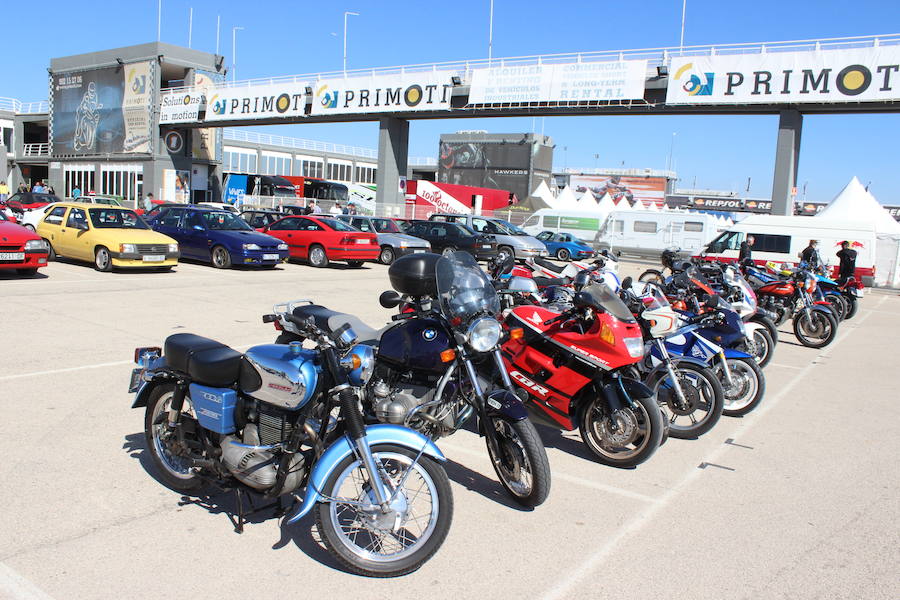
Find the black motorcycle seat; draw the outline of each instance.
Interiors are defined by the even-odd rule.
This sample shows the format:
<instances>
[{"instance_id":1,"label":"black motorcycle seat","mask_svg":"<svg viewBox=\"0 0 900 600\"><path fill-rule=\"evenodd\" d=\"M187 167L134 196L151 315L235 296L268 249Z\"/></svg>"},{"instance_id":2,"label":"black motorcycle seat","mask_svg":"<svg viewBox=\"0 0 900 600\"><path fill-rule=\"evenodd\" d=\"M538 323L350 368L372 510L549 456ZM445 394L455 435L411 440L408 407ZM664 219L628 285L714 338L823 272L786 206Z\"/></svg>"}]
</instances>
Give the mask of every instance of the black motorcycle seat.
<instances>
[{"instance_id":1,"label":"black motorcycle seat","mask_svg":"<svg viewBox=\"0 0 900 600\"><path fill-rule=\"evenodd\" d=\"M539 257L535 257L534 262L542 267L543 267L557 273L561 273L565 268L565 266L558 265L546 259Z\"/></svg>"},{"instance_id":2,"label":"black motorcycle seat","mask_svg":"<svg viewBox=\"0 0 900 600\"><path fill-rule=\"evenodd\" d=\"M169 336L165 341L164 357L169 368L186 374L197 383L212 386L229 386L239 379L240 373L242 354L217 341L190 333L180 333Z\"/></svg>"},{"instance_id":3,"label":"black motorcycle seat","mask_svg":"<svg viewBox=\"0 0 900 600\"><path fill-rule=\"evenodd\" d=\"M313 318L315 325L321 329L332 333L348 323L357 335L357 342L367 344L377 344L383 331L374 329L365 324L357 316L332 310L320 305L306 305L293 308L293 316L303 319Z\"/></svg>"},{"instance_id":4,"label":"black motorcycle seat","mask_svg":"<svg viewBox=\"0 0 900 600\"><path fill-rule=\"evenodd\" d=\"M571 279L567 277L553 278L536 276L532 278L536 284L540 288L554 286L563 286L571 284Z\"/></svg>"}]
</instances>

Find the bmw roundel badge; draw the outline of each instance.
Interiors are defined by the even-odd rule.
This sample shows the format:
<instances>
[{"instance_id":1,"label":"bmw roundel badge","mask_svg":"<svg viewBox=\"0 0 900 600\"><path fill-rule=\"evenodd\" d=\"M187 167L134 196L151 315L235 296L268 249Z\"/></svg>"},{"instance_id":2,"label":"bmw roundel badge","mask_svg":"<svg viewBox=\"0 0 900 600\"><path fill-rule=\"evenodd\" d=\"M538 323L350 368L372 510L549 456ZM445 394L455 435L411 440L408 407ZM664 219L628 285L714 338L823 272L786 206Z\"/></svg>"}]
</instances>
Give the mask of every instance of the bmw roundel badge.
<instances>
[{"instance_id":1,"label":"bmw roundel badge","mask_svg":"<svg viewBox=\"0 0 900 600\"><path fill-rule=\"evenodd\" d=\"M423 338L427 341L433 341L436 337L437 333L436 330L432 329L426 329L422 332Z\"/></svg>"}]
</instances>

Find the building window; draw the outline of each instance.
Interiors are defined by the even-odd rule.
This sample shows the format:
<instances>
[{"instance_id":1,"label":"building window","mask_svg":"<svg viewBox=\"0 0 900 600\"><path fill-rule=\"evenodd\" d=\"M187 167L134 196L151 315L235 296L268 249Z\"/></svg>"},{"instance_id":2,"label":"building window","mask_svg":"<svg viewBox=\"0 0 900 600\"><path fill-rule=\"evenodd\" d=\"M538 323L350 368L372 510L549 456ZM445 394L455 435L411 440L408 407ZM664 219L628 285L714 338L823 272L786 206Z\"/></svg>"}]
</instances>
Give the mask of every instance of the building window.
<instances>
[{"instance_id":1,"label":"building window","mask_svg":"<svg viewBox=\"0 0 900 600\"><path fill-rule=\"evenodd\" d=\"M99 194L117 197L135 206L143 194L143 174L141 165L116 164L101 165L101 177Z\"/></svg>"},{"instance_id":2,"label":"building window","mask_svg":"<svg viewBox=\"0 0 900 600\"><path fill-rule=\"evenodd\" d=\"M296 162L296 174L306 177L320 178L324 178L324 164L322 161L309 159L298 159Z\"/></svg>"},{"instance_id":3,"label":"building window","mask_svg":"<svg viewBox=\"0 0 900 600\"><path fill-rule=\"evenodd\" d=\"M635 221L633 225L633 231L636 233L646 233L655 234L657 231L657 223L652 221Z\"/></svg>"},{"instance_id":4,"label":"building window","mask_svg":"<svg viewBox=\"0 0 900 600\"><path fill-rule=\"evenodd\" d=\"M269 175L291 175L291 158L288 156L276 156L263 153L261 160L261 165L260 174Z\"/></svg>"},{"instance_id":5,"label":"building window","mask_svg":"<svg viewBox=\"0 0 900 600\"><path fill-rule=\"evenodd\" d=\"M347 164L330 162L328 165L328 175L327 179L334 181L347 182L351 182L351 171L352 165Z\"/></svg>"},{"instance_id":6,"label":"building window","mask_svg":"<svg viewBox=\"0 0 900 600\"><path fill-rule=\"evenodd\" d=\"M258 174L257 169L257 157L256 152L235 147L225 147L223 154L223 166L226 172L254 174Z\"/></svg>"},{"instance_id":7,"label":"building window","mask_svg":"<svg viewBox=\"0 0 900 600\"><path fill-rule=\"evenodd\" d=\"M77 187L80 191L82 195L86 195L90 192L95 190L95 165L91 164L64 164L65 186L64 197L72 197L72 191Z\"/></svg>"},{"instance_id":8,"label":"building window","mask_svg":"<svg viewBox=\"0 0 900 600\"><path fill-rule=\"evenodd\" d=\"M372 166L356 166L355 171L356 178L355 176L356 183L367 184L375 183L376 179L376 168Z\"/></svg>"},{"instance_id":9,"label":"building window","mask_svg":"<svg viewBox=\"0 0 900 600\"><path fill-rule=\"evenodd\" d=\"M753 236L755 241L752 247L753 251L781 253L786 254L790 253L791 236L752 233L748 233L747 236Z\"/></svg>"}]
</instances>

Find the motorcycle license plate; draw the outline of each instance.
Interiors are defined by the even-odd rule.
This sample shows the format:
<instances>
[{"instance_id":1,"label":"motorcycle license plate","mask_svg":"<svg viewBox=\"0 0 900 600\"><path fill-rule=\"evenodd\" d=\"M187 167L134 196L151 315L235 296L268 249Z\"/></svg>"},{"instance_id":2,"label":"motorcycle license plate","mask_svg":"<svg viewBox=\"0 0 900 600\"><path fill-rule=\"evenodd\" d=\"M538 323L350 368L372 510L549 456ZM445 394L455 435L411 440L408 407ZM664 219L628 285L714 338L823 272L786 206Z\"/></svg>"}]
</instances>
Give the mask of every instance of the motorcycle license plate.
<instances>
[{"instance_id":1,"label":"motorcycle license plate","mask_svg":"<svg viewBox=\"0 0 900 600\"><path fill-rule=\"evenodd\" d=\"M25 256L23 251L22 253L0 253L0 260L7 261L24 261Z\"/></svg>"},{"instance_id":2,"label":"motorcycle license plate","mask_svg":"<svg viewBox=\"0 0 900 600\"><path fill-rule=\"evenodd\" d=\"M142 257L143 262L162 262L166 259L164 255L147 255Z\"/></svg>"},{"instance_id":3,"label":"motorcycle license plate","mask_svg":"<svg viewBox=\"0 0 900 600\"><path fill-rule=\"evenodd\" d=\"M852 292L854 296L858 298L863 298L864 294L863 290L859 289L854 289Z\"/></svg>"},{"instance_id":4,"label":"motorcycle license plate","mask_svg":"<svg viewBox=\"0 0 900 600\"><path fill-rule=\"evenodd\" d=\"M279 255L277 254L264 254L263 256L263 260L277 260L279 259Z\"/></svg>"},{"instance_id":5,"label":"motorcycle license plate","mask_svg":"<svg viewBox=\"0 0 900 600\"><path fill-rule=\"evenodd\" d=\"M490 249L491 247L490 245L486 244L481 246L483 247L481 248L486 249Z\"/></svg>"},{"instance_id":6,"label":"motorcycle license plate","mask_svg":"<svg viewBox=\"0 0 900 600\"><path fill-rule=\"evenodd\" d=\"M423 253L426 251L423 249L414 249L413 251L414 255L416 253Z\"/></svg>"},{"instance_id":7,"label":"motorcycle license plate","mask_svg":"<svg viewBox=\"0 0 900 600\"><path fill-rule=\"evenodd\" d=\"M128 389L128 393L135 393L137 390L141 382L141 377L143 373L144 369L140 368L135 368L132 372Z\"/></svg>"}]
</instances>

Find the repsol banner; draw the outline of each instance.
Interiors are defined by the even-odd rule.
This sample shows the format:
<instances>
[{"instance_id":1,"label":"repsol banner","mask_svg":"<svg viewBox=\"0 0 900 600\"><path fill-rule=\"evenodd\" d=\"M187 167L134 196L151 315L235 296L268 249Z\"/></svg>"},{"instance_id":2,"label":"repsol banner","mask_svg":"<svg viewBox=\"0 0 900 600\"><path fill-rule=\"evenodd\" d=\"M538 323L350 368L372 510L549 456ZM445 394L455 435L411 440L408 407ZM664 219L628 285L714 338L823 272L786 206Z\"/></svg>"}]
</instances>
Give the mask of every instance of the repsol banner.
<instances>
[{"instance_id":1,"label":"repsol banner","mask_svg":"<svg viewBox=\"0 0 900 600\"><path fill-rule=\"evenodd\" d=\"M165 124L195 122L198 120L200 107L205 101L205 96L201 93L164 93L160 94L160 124Z\"/></svg>"},{"instance_id":2,"label":"repsol banner","mask_svg":"<svg viewBox=\"0 0 900 600\"><path fill-rule=\"evenodd\" d=\"M445 110L450 108L450 102L453 72L445 71L430 71L426 72L389 75L378 75L338 79L320 80L313 84L315 96L312 105L311 115L326 115L330 114L400 112Z\"/></svg>"},{"instance_id":3,"label":"repsol banner","mask_svg":"<svg viewBox=\"0 0 900 600\"><path fill-rule=\"evenodd\" d=\"M670 69L666 103L671 104L720 104L827 103L900 100L900 46L883 46L870 48L825 50L801 52L778 52L758 54L673 58Z\"/></svg>"},{"instance_id":4,"label":"repsol banner","mask_svg":"<svg viewBox=\"0 0 900 600\"><path fill-rule=\"evenodd\" d=\"M282 84L250 85L230 88L226 87L209 89L207 95L205 121L246 120L273 117L285 117L304 116L306 83L287 82Z\"/></svg>"}]
</instances>

